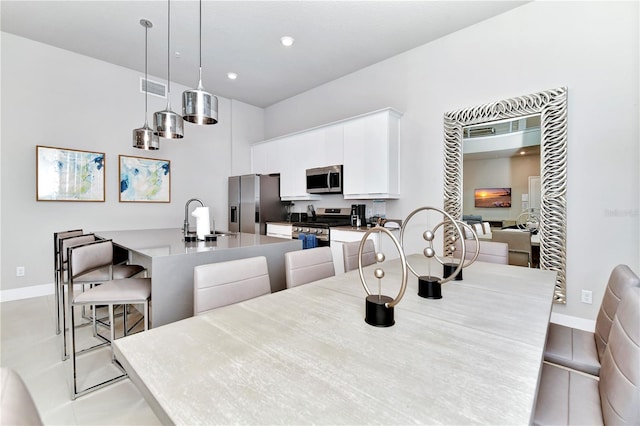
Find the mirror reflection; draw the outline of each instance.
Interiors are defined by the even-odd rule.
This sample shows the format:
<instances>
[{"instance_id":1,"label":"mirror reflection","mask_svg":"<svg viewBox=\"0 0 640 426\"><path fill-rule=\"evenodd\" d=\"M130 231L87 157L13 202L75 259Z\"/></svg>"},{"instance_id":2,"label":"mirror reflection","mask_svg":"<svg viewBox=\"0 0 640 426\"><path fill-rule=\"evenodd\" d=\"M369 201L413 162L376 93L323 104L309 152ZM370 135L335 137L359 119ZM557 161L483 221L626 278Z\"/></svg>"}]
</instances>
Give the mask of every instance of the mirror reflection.
<instances>
[{"instance_id":1,"label":"mirror reflection","mask_svg":"<svg viewBox=\"0 0 640 426\"><path fill-rule=\"evenodd\" d=\"M482 224L477 229L478 239L510 243L509 263L518 266L539 267L539 253L540 239L538 233L541 194L540 189L540 114L463 127L463 221L471 225ZM494 233L495 230L519 231L530 233L529 237L509 235L502 232Z\"/></svg>"},{"instance_id":2,"label":"mirror reflection","mask_svg":"<svg viewBox=\"0 0 640 426\"><path fill-rule=\"evenodd\" d=\"M458 220L463 220L463 216L483 216L476 230L489 226L492 241L505 240L512 249L518 245L513 236L533 236L539 247L535 256L532 249L522 247L518 262L524 266L535 266L557 272L554 302L566 304L566 173L567 151L567 88L561 87L554 89L471 107L445 112L444 117L444 197L445 211ZM520 147L505 146L507 138L490 138L503 133L512 134L520 140ZM480 149L483 138L495 141L489 148ZM446 238L453 237L454 231L449 227L445 229ZM509 228L510 226L535 231L531 233ZM535 132L538 136L535 144ZM522 151L526 153L513 155Z\"/></svg>"}]
</instances>

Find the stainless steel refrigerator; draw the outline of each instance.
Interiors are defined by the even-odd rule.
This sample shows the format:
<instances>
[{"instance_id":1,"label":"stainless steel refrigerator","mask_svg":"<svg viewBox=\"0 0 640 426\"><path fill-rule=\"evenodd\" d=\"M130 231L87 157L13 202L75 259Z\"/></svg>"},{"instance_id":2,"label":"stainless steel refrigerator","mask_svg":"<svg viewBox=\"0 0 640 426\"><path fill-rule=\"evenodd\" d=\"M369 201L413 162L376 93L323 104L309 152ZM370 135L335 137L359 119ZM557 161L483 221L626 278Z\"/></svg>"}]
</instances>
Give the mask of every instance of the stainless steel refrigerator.
<instances>
[{"instance_id":1,"label":"stainless steel refrigerator","mask_svg":"<svg viewBox=\"0 0 640 426\"><path fill-rule=\"evenodd\" d=\"M279 175L252 175L233 176L229 178L229 232L241 232L266 235L266 221L282 221L286 218L285 203L280 202L279 187Z\"/></svg>"}]
</instances>

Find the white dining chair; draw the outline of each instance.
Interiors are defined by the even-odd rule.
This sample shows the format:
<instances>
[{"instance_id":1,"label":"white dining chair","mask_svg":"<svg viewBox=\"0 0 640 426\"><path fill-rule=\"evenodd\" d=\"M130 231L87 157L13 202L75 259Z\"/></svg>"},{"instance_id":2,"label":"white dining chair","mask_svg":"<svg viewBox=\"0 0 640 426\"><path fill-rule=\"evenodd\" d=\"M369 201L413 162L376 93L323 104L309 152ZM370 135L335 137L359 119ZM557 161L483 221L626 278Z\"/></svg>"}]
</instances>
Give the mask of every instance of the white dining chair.
<instances>
[{"instance_id":1,"label":"white dining chair","mask_svg":"<svg viewBox=\"0 0 640 426\"><path fill-rule=\"evenodd\" d=\"M322 279L330 277L335 275L335 268L333 263L333 259L330 247L325 246L312 249L301 250L285 253L285 269L286 287L290 288Z\"/></svg>"},{"instance_id":2,"label":"white dining chair","mask_svg":"<svg viewBox=\"0 0 640 426\"><path fill-rule=\"evenodd\" d=\"M352 242L343 243L343 260L345 273L346 272L357 269L359 264L358 259L358 252L361 241L354 241ZM367 266L375 263L375 247L374 243L371 239L367 239L363 248L362 263L363 266Z\"/></svg>"},{"instance_id":3,"label":"white dining chair","mask_svg":"<svg viewBox=\"0 0 640 426\"><path fill-rule=\"evenodd\" d=\"M609 278L596 320L594 332L573 328L553 323L549 324L544 356L546 361L597 376L600 372L600 361L608 343L611 326L623 294L631 287L640 287L640 278L626 265L621 264L616 266L612 271Z\"/></svg>"},{"instance_id":4,"label":"white dining chair","mask_svg":"<svg viewBox=\"0 0 640 426\"><path fill-rule=\"evenodd\" d=\"M483 234L488 235L492 234L491 233L491 227L489 222L482 222L482 224Z\"/></svg>"},{"instance_id":5,"label":"white dining chair","mask_svg":"<svg viewBox=\"0 0 640 426\"><path fill-rule=\"evenodd\" d=\"M626 288L612 324L608 344L603 354L601 372L599 378L547 363L543 364L532 425L596 425L600 424L611 425L640 425L640 287Z\"/></svg>"},{"instance_id":6,"label":"white dining chair","mask_svg":"<svg viewBox=\"0 0 640 426\"><path fill-rule=\"evenodd\" d=\"M488 241L479 241L479 253L476 260L479 261L500 264L508 264L509 258L509 253L508 244L504 243ZM476 251L476 241L472 239L473 240L464 240L466 246L465 259L469 260L472 259ZM461 240L457 239L455 243L456 250L454 252L454 257L460 257L461 249Z\"/></svg>"},{"instance_id":7,"label":"white dining chair","mask_svg":"<svg viewBox=\"0 0 640 426\"><path fill-rule=\"evenodd\" d=\"M3 366L0 370L0 424L16 426L23 425L35 426L43 424L40 415L29 390L22 379L15 370Z\"/></svg>"},{"instance_id":8,"label":"white dining chair","mask_svg":"<svg viewBox=\"0 0 640 426\"><path fill-rule=\"evenodd\" d=\"M509 264L511 265L531 267L532 255L531 235L529 232L517 230L494 230L492 233L492 241L497 242L507 243L509 248Z\"/></svg>"},{"instance_id":9,"label":"white dining chair","mask_svg":"<svg viewBox=\"0 0 640 426\"><path fill-rule=\"evenodd\" d=\"M219 307L237 303L270 293L271 289L266 256L255 257L195 266L194 271L194 315L198 315Z\"/></svg>"}]
</instances>

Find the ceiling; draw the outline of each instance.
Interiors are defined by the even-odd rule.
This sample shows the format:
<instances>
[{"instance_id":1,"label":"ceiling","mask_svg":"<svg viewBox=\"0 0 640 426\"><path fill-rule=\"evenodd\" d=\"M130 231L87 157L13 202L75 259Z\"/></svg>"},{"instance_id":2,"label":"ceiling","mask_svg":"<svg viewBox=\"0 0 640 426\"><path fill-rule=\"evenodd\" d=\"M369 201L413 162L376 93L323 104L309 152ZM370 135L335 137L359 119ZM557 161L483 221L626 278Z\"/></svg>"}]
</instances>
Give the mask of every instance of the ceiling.
<instances>
[{"instance_id":1,"label":"ceiling","mask_svg":"<svg viewBox=\"0 0 640 426\"><path fill-rule=\"evenodd\" d=\"M393 56L522 5L528 1L435 1L223 1L203 0L202 5L202 51L203 85L210 92L226 98L235 99L260 107L265 107ZM2 0L0 6L2 31L58 47L144 73L144 29L139 22L143 17L154 24L149 31L149 75L165 83L167 76L167 1L140 0L122 1L14 1ZM198 1L174 0L171 4L171 81L196 88L198 80ZM283 47L278 40L285 35L295 37L295 44L289 48ZM229 71L239 74L237 80L229 80L226 76Z\"/></svg>"}]
</instances>

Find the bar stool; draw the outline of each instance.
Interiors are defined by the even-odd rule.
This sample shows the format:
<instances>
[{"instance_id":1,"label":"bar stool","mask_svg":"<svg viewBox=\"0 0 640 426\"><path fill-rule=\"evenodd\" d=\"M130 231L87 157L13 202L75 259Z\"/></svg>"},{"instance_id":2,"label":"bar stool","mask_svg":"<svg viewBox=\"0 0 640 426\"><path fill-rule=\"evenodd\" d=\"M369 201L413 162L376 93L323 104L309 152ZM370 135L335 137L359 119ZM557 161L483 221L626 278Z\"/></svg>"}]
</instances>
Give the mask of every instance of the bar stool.
<instances>
[{"instance_id":1,"label":"bar stool","mask_svg":"<svg viewBox=\"0 0 640 426\"><path fill-rule=\"evenodd\" d=\"M68 249L75 246L99 240L94 234L83 234L59 239L59 258L58 262L60 266L59 281L59 290L60 300L56 303L60 303L62 314L62 331L63 337L62 356L62 360L68 359L67 349L68 345L67 340L66 314L67 308L65 298L64 285L69 285L68 272ZM118 279L130 278L146 270L140 265L121 264L115 265L112 264L110 269L105 266L101 269L93 270L75 278L74 283L83 285L92 284L99 284L113 278ZM113 261L113 252L110 257L112 263Z\"/></svg>"},{"instance_id":2,"label":"bar stool","mask_svg":"<svg viewBox=\"0 0 640 426\"><path fill-rule=\"evenodd\" d=\"M60 256L59 251L61 239L71 237L82 235L83 233L82 229L73 230L54 232L54 288L56 308L56 334L61 334L61 325L62 317L61 312L65 308L61 306L61 297L60 293L61 285L61 278L62 268L60 262Z\"/></svg>"},{"instance_id":3,"label":"bar stool","mask_svg":"<svg viewBox=\"0 0 640 426\"><path fill-rule=\"evenodd\" d=\"M73 399L121 380L129 376L116 359L113 350L113 342L116 338L115 327L114 305L130 305L139 304L143 305L143 311L144 331L148 330L149 324L149 302L151 294L151 278L136 278L112 279L74 296L73 289L76 279L92 272L107 269L109 274L109 278L113 278L113 244L111 240L100 240L80 245L69 247L68 251L69 299L70 331L72 370L72 399ZM77 352L76 346L75 307L87 305L108 305L110 335L109 339L86 349ZM77 381L77 371L76 359L77 355L99 348L107 344L111 346L111 361L123 373L117 376L80 390ZM126 330L127 311L125 308L123 316L124 326ZM94 314L93 323L95 333L96 319Z\"/></svg>"}]
</instances>

